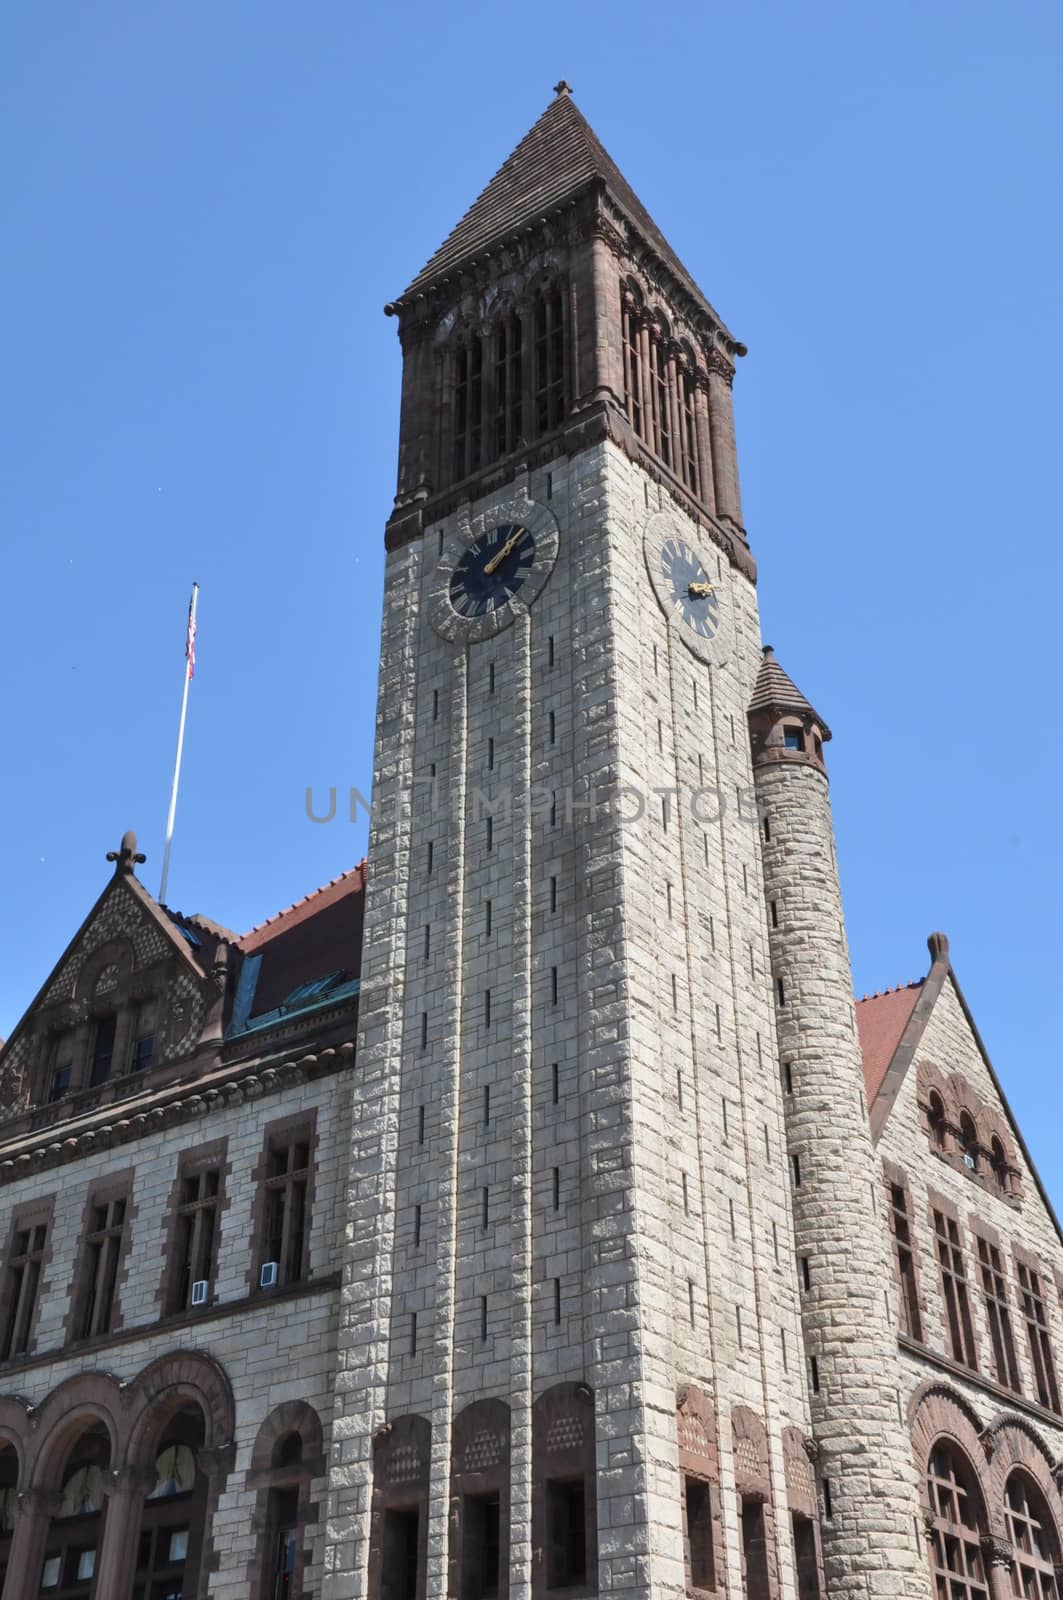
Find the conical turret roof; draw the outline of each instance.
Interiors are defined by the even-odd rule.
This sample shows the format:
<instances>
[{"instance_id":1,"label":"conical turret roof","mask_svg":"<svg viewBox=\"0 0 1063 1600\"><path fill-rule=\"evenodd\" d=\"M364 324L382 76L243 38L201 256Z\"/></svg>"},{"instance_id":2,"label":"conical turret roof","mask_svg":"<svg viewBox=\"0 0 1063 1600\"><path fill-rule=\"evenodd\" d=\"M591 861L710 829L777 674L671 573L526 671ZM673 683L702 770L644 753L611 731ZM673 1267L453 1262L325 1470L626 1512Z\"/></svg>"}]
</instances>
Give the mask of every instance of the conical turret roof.
<instances>
[{"instance_id":1,"label":"conical turret roof","mask_svg":"<svg viewBox=\"0 0 1063 1600\"><path fill-rule=\"evenodd\" d=\"M585 189L597 179L604 182L616 202L682 284L718 324L720 320L572 100L568 84L558 84L554 99L405 292L403 298L429 286L461 261L477 255L508 234L539 219Z\"/></svg>"},{"instance_id":2,"label":"conical turret roof","mask_svg":"<svg viewBox=\"0 0 1063 1600\"><path fill-rule=\"evenodd\" d=\"M749 715L761 711L779 711L811 716L816 720L824 740L829 740L831 736L829 729L809 701L797 687L776 658L772 646L763 646L763 659L748 708Z\"/></svg>"}]
</instances>

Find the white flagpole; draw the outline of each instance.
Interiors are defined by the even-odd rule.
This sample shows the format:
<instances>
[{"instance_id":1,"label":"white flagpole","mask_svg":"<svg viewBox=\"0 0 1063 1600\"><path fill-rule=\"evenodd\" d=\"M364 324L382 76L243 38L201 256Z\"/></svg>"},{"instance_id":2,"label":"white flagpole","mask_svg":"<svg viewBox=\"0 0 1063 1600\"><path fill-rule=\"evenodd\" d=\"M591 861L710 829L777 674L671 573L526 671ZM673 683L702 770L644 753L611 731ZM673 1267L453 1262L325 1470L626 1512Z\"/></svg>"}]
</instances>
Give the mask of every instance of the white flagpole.
<instances>
[{"instance_id":1,"label":"white flagpole","mask_svg":"<svg viewBox=\"0 0 1063 1600\"><path fill-rule=\"evenodd\" d=\"M161 879L158 900L160 904L165 904L173 833L183 748L190 682L194 671L194 649L199 585L193 582L188 618L188 631L186 639L186 656L178 736L172 785L166 829Z\"/></svg>"}]
</instances>

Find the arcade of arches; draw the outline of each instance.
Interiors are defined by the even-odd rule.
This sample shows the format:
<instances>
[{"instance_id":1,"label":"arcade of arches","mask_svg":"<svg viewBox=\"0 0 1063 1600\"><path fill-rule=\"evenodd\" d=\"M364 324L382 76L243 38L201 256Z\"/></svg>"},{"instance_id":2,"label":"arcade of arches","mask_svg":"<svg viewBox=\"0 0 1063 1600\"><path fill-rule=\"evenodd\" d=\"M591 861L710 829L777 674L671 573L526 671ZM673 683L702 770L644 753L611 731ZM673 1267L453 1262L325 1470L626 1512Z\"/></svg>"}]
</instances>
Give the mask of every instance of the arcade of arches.
<instances>
[{"instance_id":1,"label":"arcade of arches","mask_svg":"<svg viewBox=\"0 0 1063 1600\"><path fill-rule=\"evenodd\" d=\"M224 1371L205 1355L182 1353L159 1358L126 1385L103 1373L80 1374L63 1382L36 1409L11 1396L0 1398L0 1598L7 1600L39 1595L62 1600L202 1600L213 1565L210 1532L213 1514L234 1465L234 1402ZM257 1487L255 1572L248 1574L251 1594L282 1600L301 1592L298 1576L305 1558L303 1531L314 1510L308 1504L309 1479L323 1470L320 1423L310 1406L279 1406L258 1431L247 1487Z\"/></svg>"},{"instance_id":2,"label":"arcade of arches","mask_svg":"<svg viewBox=\"0 0 1063 1600\"><path fill-rule=\"evenodd\" d=\"M1033 1426L1018 1415L1003 1415L984 1428L968 1403L944 1384L927 1383L916 1392L910 1410L916 1465L920 1472L923 1507L934 1596L939 1600L1063 1600L1063 1502L1054 1475L1052 1454Z\"/></svg>"}]
</instances>

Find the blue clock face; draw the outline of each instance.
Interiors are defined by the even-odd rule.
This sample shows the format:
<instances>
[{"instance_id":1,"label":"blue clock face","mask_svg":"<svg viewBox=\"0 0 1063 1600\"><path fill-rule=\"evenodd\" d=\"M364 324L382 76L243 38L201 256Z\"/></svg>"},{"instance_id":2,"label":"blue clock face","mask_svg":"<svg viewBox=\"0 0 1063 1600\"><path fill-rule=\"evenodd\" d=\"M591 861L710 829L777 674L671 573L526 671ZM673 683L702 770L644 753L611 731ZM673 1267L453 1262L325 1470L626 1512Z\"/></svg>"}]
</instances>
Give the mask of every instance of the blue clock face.
<instances>
[{"instance_id":1,"label":"blue clock face","mask_svg":"<svg viewBox=\"0 0 1063 1600\"><path fill-rule=\"evenodd\" d=\"M469 618L481 617L505 605L519 589L531 570L535 555L535 541L529 530L521 524L502 524L485 534L465 551L452 574L449 591L451 605L459 615Z\"/></svg>"},{"instance_id":2,"label":"blue clock face","mask_svg":"<svg viewBox=\"0 0 1063 1600\"><path fill-rule=\"evenodd\" d=\"M673 613L702 640L709 641L715 637L720 625L719 601L714 587L695 552L683 541L674 537L666 540L661 551L661 567Z\"/></svg>"}]
</instances>

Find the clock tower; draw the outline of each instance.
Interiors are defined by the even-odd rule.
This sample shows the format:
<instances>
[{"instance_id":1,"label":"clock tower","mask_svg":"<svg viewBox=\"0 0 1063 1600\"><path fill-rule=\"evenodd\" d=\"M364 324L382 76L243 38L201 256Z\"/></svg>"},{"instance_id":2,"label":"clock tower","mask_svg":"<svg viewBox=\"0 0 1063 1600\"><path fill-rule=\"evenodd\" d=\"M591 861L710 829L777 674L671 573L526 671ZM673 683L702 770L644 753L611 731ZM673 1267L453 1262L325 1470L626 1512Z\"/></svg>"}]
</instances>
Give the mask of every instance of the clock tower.
<instances>
[{"instance_id":1,"label":"clock tower","mask_svg":"<svg viewBox=\"0 0 1063 1600\"><path fill-rule=\"evenodd\" d=\"M897 1411L896 1344L882 1295L889 1260L864 1239L856 1283L845 1276L846 1208L870 1201L876 1173L858 1083L847 960L831 861L827 893L809 892L788 821L830 841L820 725L765 691L753 561L742 522L731 399L735 360L744 354L560 85L550 106L389 313L396 315L404 359L397 501L388 525L374 784L334 1431L328 1487L325 1600L710 1594L753 1600L925 1595L911 1449ZM801 1163L800 1131L818 1116L852 1132L831 1144L840 1172ZM830 1015L830 1027L779 1026L782 1007L799 1002ZM815 781L788 760L790 723L801 729ZM802 1049L815 1057L815 1100L801 1095ZM800 910L799 933L787 943L787 893ZM850 1346L865 1378L851 1381Z\"/></svg>"}]
</instances>

